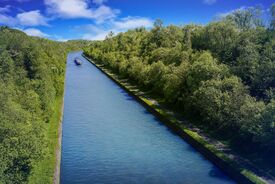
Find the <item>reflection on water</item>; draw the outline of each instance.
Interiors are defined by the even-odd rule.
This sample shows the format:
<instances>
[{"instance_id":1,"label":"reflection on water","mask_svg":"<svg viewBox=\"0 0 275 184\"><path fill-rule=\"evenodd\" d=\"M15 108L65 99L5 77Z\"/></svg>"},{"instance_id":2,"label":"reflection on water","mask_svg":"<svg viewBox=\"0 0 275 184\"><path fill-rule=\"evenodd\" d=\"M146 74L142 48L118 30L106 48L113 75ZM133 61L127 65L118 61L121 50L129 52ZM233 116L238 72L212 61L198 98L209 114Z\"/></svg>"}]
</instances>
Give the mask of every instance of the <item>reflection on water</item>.
<instances>
[{"instance_id":1,"label":"reflection on water","mask_svg":"<svg viewBox=\"0 0 275 184\"><path fill-rule=\"evenodd\" d=\"M135 183L190 183L194 184L199 183L234 183L217 168L178 136L174 134L143 107L124 91L95 67L83 58L80 53L72 53L68 56L66 77L65 101L63 127L62 154L61 169L61 184L80 184L102 183L106 184ZM83 62L82 66L77 67L72 60L78 56Z\"/></svg>"}]
</instances>

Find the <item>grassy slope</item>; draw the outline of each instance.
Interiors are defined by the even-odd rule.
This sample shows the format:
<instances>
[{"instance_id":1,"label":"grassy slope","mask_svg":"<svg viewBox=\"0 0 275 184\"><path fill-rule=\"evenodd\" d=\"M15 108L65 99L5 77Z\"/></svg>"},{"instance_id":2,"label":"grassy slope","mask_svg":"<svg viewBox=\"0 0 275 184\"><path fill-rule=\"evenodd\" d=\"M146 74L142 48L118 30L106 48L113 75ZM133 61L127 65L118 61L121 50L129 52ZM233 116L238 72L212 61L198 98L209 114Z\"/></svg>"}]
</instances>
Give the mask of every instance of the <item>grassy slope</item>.
<instances>
[{"instance_id":1,"label":"grassy slope","mask_svg":"<svg viewBox=\"0 0 275 184\"><path fill-rule=\"evenodd\" d=\"M44 159L37 163L37 164L33 169L33 171L29 179L29 183L32 184L48 184L53 183L54 171L55 171L56 163L56 151L59 147L58 143L59 133L59 127L61 124L60 122L62 114L63 96L58 96L54 104L53 110L53 114L49 123L48 129L47 132L48 148L49 150L47 155L45 155Z\"/></svg>"}]
</instances>

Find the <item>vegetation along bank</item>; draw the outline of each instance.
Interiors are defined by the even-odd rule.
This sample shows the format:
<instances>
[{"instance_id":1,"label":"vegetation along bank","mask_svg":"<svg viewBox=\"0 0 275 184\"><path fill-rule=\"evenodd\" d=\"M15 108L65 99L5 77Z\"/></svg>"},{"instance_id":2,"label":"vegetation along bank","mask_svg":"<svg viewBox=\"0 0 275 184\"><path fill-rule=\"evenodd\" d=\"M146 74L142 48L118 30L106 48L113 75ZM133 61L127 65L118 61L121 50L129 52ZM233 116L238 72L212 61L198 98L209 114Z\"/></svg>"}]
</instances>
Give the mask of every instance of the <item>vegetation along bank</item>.
<instances>
[{"instance_id":1,"label":"vegetation along bank","mask_svg":"<svg viewBox=\"0 0 275 184\"><path fill-rule=\"evenodd\" d=\"M127 81L143 91L151 98L155 99L151 105L157 108L159 104L186 119L188 123L180 123L181 126L191 127L195 130L194 137L206 137L219 142L228 149L218 149L241 165L241 172L257 184L263 182L257 175L269 182L274 181L275 171L275 141L275 95L275 57L274 53L275 43L274 35L275 21L275 6L272 5L270 19L266 20L262 19L260 8L249 8L242 10L238 10L217 21L212 22L206 25L164 26L160 20L156 21L153 30L140 28L116 35L110 33L104 41L94 41L84 49L84 54L93 59L99 66L106 68L112 73L118 76L121 81ZM226 154L229 149L231 154Z\"/></svg>"}]
</instances>

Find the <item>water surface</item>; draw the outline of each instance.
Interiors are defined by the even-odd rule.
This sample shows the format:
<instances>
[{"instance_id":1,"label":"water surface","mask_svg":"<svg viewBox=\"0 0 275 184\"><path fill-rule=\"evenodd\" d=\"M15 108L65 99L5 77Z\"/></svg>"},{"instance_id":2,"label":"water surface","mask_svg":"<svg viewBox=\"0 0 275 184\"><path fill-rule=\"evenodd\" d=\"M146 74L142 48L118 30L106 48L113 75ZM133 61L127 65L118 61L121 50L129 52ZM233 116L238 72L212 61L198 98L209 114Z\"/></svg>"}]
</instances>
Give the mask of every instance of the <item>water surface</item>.
<instances>
[{"instance_id":1,"label":"water surface","mask_svg":"<svg viewBox=\"0 0 275 184\"><path fill-rule=\"evenodd\" d=\"M173 133L115 83L108 78L94 66L87 61L81 56L81 52L69 54L67 62L65 93L65 101L63 125L62 153L61 168L61 184L84 184L101 183L105 184L140 183L190 183L194 184L201 183L209 184L220 183L224 184L235 183L181 138ZM81 66L76 66L73 61L75 57L79 57L83 63Z\"/></svg>"}]
</instances>

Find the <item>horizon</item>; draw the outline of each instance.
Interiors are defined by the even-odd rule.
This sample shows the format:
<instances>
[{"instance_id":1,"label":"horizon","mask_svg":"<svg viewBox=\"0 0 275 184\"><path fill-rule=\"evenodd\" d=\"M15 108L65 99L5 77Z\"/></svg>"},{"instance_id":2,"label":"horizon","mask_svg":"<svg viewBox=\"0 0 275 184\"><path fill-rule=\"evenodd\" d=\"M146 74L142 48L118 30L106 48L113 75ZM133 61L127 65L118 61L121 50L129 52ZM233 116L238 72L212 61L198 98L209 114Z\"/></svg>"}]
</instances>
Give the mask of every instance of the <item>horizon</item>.
<instances>
[{"instance_id":1,"label":"horizon","mask_svg":"<svg viewBox=\"0 0 275 184\"><path fill-rule=\"evenodd\" d=\"M139 27L144 27L148 29L152 28L155 20L160 18L164 23L164 25L184 25L192 23L204 25L235 10L258 6L261 7L264 13L268 13L269 9L272 4L271 0L262 1L260 0L231 1L229 2L221 0L194 0L196 1L187 0L183 2L179 0L165 0L158 4L156 0L147 1L143 0L136 2L132 2L128 0L121 1L115 0L63 0L59 1L55 0L5 0L0 3L0 25L18 29L31 36L36 36L58 41L77 40L103 40L110 31L114 32L115 34Z\"/></svg>"}]
</instances>

